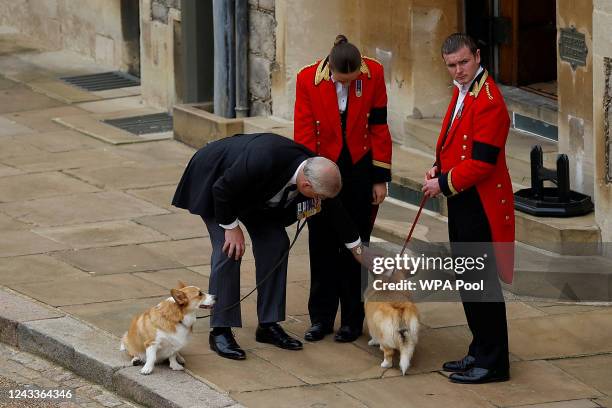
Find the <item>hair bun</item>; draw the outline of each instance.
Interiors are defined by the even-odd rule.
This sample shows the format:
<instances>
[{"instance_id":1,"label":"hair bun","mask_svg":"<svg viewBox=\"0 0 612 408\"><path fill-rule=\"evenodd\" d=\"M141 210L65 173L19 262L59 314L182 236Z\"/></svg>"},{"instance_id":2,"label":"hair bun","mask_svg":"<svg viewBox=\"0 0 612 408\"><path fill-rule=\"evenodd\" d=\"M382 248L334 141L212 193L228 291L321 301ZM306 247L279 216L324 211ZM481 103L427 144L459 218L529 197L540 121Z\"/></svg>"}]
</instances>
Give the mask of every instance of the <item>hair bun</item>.
<instances>
[{"instance_id":1,"label":"hair bun","mask_svg":"<svg viewBox=\"0 0 612 408\"><path fill-rule=\"evenodd\" d=\"M334 46L345 43L348 43L348 40L346 36L342 34L338 34L334 42Z\"/></svg>"}]
</instances>

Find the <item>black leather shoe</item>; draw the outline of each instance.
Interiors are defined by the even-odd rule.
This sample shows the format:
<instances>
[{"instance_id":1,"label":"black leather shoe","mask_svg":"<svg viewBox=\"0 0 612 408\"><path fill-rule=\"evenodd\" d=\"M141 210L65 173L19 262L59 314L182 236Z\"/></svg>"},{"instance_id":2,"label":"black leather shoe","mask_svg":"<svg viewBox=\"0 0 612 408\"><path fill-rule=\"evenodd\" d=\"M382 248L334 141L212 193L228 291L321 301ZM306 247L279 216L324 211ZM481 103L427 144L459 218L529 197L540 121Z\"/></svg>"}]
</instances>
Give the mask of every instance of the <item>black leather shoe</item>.
<instances>
[{"instance_id":1,"label":"black leather shoe","mask_svg":"<svg viewBox=\"0 0 612 408\"><path fill-rule=\"evenodd\" d=\"M463 359L455 361L449 361L444 363L442 367L443 371L454 372L464 372L468 370L474 366L475 358L467 354Z\"/></svg>"},{"instance_id":2,"label":"black leather shoe","mask_svg":"<svg viewBox=\"0 0 612 408\"><path fill-rule=\"evenodd\" d=\"M246 359L246 354L244 350L242 350L236 341L232 332L228 331L213 336L212 331L209 336L209 342L211 349L216 352L220 356L226 358L237 360L242 360Z\"/></svg>"},{"instance_id":3,"label":"black leather shoe","mask_svg":"<svg viewBox=\"0 0 612 408\"><path fill-rule=\"evenodd\" d=\"M509 380L509 372L506 370L491 370L483 368L474 367L462 373L452 373L449 378L451 382L465 384L477 384L493 382L501 382Z\"/></svg>"},{"instance_id":4,"label":"black leather shoe","mask_svg":"<svg viewBox=\"0 0 612 408\"><path fill-rule=\"evenodd\" d=\"M361 328L357 329L354 329L349 326L343 326L339 328L339 329L334 338L335 341L340 342L352 342L361 336L362 332Z\"/></svg>"},{"instance_id":5,"label":"black leather shoe","mask_svg":"<svg viewBox=\"0 0 612 408\"><path fill-rule=\"evenodd\" d=\"M333 327L325 325L322 323L314 323L306 332L304 336L305 340L315 342L313 341L318 341L324 338L328 334L333 333Z\"/></svg>"},{"instance_id":6,"label":"black leather shoe","mask_svg":"<svg viewBox=\"0 0 612 408\"><path fill-rule=\"evenodd\" d=\"M258 326L256 330L256 341L258 342L272 344L280 348L290 350L301 350L303 347L302 343L298 340L291 337L284 331L280 325L275 324L267 327Z\"/></svg>"}]
</instances>

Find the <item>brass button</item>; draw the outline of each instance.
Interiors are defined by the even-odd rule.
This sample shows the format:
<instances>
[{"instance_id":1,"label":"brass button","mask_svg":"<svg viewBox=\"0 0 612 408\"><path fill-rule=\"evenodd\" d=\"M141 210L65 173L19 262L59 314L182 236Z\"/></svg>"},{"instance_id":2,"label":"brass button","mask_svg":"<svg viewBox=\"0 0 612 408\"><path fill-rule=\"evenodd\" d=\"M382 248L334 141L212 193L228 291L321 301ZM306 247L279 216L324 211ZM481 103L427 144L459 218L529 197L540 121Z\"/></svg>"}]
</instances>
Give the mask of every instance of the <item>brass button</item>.
<instances>
[{"instance_id":1,"label":"brass button","mask_svg":"<svg viewBox=\"0 0 612 408\"><path fill-rule=\"evenodd\" d=\"M370 126L366 123L365 127L368 128Z\"/></svg>"},{"instance_id":2,"label":"brass button","mask_svg":"<svg viewBox=\"0 0 612 408\"><path fill-rule=\"evenodd\" d=\"M505 218L507 220L511 219L510 218L510 216L506 215Z\"/></svg>"},{"instance_id":3,"label":"brass button","mask_svg":"<svg viewBox=\"0 0 612 408\"><path fill-rule=\"evenodd\" d=\"M503 198L501 201L501 204L505 204L506 202L505 198L504 200Z\"/></svg>"},{"instance_id":4,"label":"brass button","mask_svg":"<svg viewBox=\"0 0 612 408\"><path fill-rule=\"evenodd\" d=\"M318 134L316 135L320 135L320 131L318 129L316 133Z\"/></svg>"},{"instance_id":5,"label":"brass button","mask_svg":"<svg viewBox=\"0 0 612 408\"><path fill-rule=\"evenodd\" d=\"M460 189L461 192L465 191L463 190L465 189Z\"/></svg>"},{"instance_id":6,"label":"brass button","mask_svg":"<svg viewBox=\"0 0 612 408\"><path fill-rule=\"evenodd\" d=\"M364 146L363 149L366 150L367 150L367 146Z\"/></svg>"},{"instance_id":7,"label":"brass button","mask_svg":"<svg viewBox=\"0 0 612 408\"><path fill-rule=\"evenodd\" d=\"M467 146L466 145L462 145L462 149L465 150L467 150Z\"/></svg>"},{"instance_id":8,"label":"brass button","mask_svg":"<svg viewBox=\"0 0 612 408\"><path fill-rule=\"evenodd\" d=\"M465 155L462 155L461 158L461 160L464 160L465 159Z\"/></svg>"},{"instance_id":9,"label":"brass button","mask_svg":"<svg viewBox=\"0 0 612 408\"><path fill-rule=\"evenodd\" d=\"M497 184L497 188L501 188L503 186L501 184Z\"/></svg>"},{"instance_id":10,"label":"brass button","mask_svg":"<svg viewBox=\"0 0 612 408\"><path fill-rule=\"evenodd\" d=\"M320 145L320 141L317 141L317 145Z\"/></svg>"},{"instance_id":11,"label":"brass button","mask_svg":"<svg viewBox=\"0 0 612 408\"><path fill-rule=\"evenodd\" d=\"M367 117L369 118L370 117L370 113L367 113L366 116Z\"/></svg>"},{"instance_id":12,"label":"brass button","mask_svg":"<svg viewBox=\"0 0 612 408\"><path fill-rule=\"evenodd\" d=\"M463 136L463 140L467 140L468 138L468 136L464 134Z\"/></svg>"},{"instance_id":13,"label":"brass button","mask_svg":"<svg viewBox=\"0 0 612 408\"><path fill-rule=\"evenodd\" d=\"M367 134L364 134L364 138L367 138Z\"/></svg>"},{"instance_id":14,"label":"brass button","mask_svg":"<svg viewBox=\"0 0 612 408\"><path fill-rule=\"evenodd\" d=\"M317 125L320 125L320 121L318 119L316 122Z\"/></svg>"}]
</instances>

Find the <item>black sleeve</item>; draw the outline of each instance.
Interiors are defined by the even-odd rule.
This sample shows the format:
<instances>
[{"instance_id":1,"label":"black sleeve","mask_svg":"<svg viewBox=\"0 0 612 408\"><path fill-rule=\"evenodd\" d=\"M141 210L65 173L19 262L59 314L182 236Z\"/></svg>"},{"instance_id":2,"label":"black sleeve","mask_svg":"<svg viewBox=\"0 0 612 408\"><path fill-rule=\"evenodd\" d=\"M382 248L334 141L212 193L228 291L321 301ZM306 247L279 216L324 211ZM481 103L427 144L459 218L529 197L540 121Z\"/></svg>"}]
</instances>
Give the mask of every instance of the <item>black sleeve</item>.
<instances>
[{"instance_id":1,"label":"black sleeve","mask_svg":"<svg viewBox=\"0 0 612 408\"><path fill-rule=\"evenodd\" d=\"M330 219L338 235L345 244L351 243L357 241L360 237L357 228L349 216L338 197L324 200L322 204L322 211L328 212L328 219Z\"/></svg>"}]
</instances>

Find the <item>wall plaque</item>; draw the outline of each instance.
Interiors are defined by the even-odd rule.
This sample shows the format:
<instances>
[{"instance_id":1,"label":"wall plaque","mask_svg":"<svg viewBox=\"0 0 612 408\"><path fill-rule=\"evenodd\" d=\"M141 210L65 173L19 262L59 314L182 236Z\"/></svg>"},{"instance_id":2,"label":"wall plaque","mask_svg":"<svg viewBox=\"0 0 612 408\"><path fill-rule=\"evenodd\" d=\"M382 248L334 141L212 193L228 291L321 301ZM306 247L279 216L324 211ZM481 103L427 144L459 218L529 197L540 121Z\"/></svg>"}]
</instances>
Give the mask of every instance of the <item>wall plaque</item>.
<instances>
[{"instance_id":1,"label":"wall plaque","mask_svg":"<svg viewBox=\"0 0 612 408\"><path fill-rule=\"evenodd\" d=\"M559 51L560 59L571 64L572 68L574 70L579 66L585 66L588 52L586 41L585 34L578 32L575 27L560 29L559 45Z\"/></svg>"}]
</instances>

